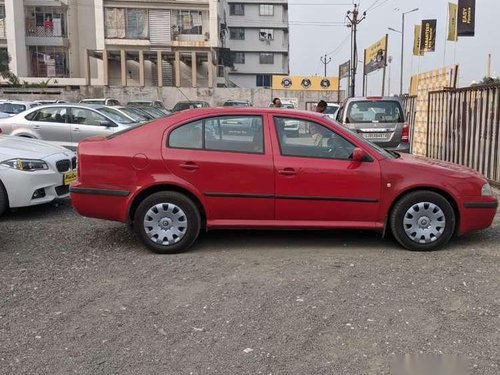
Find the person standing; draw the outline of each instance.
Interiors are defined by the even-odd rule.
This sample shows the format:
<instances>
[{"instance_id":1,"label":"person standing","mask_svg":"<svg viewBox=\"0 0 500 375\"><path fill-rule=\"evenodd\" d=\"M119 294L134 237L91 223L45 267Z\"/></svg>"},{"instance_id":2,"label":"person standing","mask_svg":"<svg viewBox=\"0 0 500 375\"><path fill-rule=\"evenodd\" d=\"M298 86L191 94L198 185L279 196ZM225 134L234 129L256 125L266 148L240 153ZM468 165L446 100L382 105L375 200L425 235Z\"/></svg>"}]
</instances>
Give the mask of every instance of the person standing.
<instances>
[{"instance_id":1,"label":"person standing","mask_svg":"<svg viewBox=\"0 0 500 375\"><path fill-rule=\"evenodd\" d=\"M272 102L274 107L277 108L281 108L282 106L282 104L280 98L277 97L272 100Z\"/></svg>"},{"instance_id":2,"label":"person standing","mask_svg":"<svg viewBox=\"0 0 500 375\"><path fill-rule=\"evenodd\" d=\"M321 100L317 103L316 108L316 112L321 113L322 113L326 110L327 106L327 103L323 100Z\"/></svg>"}]
</instances>

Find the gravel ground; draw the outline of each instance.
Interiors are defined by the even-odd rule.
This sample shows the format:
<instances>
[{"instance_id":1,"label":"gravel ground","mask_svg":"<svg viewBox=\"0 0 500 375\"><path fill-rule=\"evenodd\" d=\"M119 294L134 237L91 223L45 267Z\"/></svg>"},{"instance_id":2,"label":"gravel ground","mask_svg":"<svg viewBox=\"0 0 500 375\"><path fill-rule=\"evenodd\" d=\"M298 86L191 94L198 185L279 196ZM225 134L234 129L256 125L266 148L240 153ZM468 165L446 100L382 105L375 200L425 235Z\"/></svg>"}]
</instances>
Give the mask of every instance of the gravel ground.
<instances>
[{"instance_id":1,"label":"gravel ground","mask_svg":"<svg viewBox=\"0 0 500 375\"><path fill-rule=\"evenodd\" d=\"M492 228L454 240L445 250L427 253L414 253L402 249L391 240L383 240L377 233L354 231L216 231L203 235L189 253L169 256L156 255L143 248L125 225L79 217L66 201L61 206L50 205L19 210L0 217L0 374L388 374L394 358L406 354L457 354L466 360L473 373L498 375L500 371L500 317L499 266L500 214Z\"/></svg>"}]
</instances>

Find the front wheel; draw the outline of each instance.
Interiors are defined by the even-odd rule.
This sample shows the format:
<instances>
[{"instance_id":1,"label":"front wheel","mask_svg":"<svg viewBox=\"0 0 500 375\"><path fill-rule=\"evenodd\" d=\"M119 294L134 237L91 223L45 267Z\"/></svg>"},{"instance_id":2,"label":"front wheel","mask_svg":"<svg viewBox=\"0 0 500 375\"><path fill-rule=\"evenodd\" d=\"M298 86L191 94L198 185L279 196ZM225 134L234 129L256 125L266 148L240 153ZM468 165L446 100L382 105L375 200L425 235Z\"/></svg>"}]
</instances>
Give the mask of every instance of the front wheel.
<instances>
[{"instance_id":1,"label":"front wheel","mask_svg":"<svg viewBox=\"0 0 500 375\"><path fill-rule=\"evenodd\" d=\"M407 249L415 251L423 251L434 250L446 244L451 238L455 230L456 220L454 211L449 201L441 195L437 193L429 191L415 191L404 196L398 201L391 212L390 219L391 231L398 242Z\"/></svg>"},{"instance_id":2,"label":"front wheel","mask_svg":"<svg viewBox=\"0 0 500 375\"><path fill-rule=\"evenodd\" d=\"M171 254L185 251L191 246L198 236L200 231L201 221L199 212L195 204L188 198L184 195L176 192L169 192L165 191L152 194L140 203L134 215L134 227L142 242L155 253L166 254Z\"/></svg>"}]
</instances>

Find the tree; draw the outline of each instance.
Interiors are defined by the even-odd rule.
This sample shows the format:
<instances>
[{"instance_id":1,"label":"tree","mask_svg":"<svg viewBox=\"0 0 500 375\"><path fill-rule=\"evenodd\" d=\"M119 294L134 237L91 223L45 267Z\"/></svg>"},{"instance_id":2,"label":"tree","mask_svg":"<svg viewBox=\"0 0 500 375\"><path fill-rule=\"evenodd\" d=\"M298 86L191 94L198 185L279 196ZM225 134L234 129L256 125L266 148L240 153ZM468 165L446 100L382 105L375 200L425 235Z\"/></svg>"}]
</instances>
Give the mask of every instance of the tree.
<instances>
[{"instance_id":1,"label":"tree","mask_svg":"<svg viewBox=\"0 0 500 375\"><path fill-rule=\"evenodd\" d=\"M0 48L0 75L5 78L8 78L10 72L9 67L10 57L8 53L7 49L2 48L1 50Z\"/></svg>"}]
</instances>

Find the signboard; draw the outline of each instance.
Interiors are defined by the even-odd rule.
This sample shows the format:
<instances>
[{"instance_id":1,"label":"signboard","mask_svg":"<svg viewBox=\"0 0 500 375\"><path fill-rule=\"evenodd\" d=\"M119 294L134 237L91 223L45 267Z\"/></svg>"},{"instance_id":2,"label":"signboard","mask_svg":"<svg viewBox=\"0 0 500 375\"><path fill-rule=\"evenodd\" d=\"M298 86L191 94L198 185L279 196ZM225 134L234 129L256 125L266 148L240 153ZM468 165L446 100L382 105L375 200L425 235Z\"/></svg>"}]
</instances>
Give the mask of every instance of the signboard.
<instances>
[{"instance_id":1,"label":"signboard","mask_svg":"<svg viewBox=\"0 0 500 375\"><path fill-rule=\"evenodd\" d=\"M374 71L385 67L387 62L387 41L388 37L387 34L384 37L366 49L364 53L364 75Z\"/></svg>"},{"instance_id":2,"label":"signboard","mask_svg":"<svg viewBox=\"0 0 500 375\"><path fill-rule=\"evenodd\" d=\"M434 52L436 44L436 33L437 19L429 19L427 20L422 20L421 33L421 52Z\"/></svg>"},{"instance_id":3,"label":"signboard","mask_svg":"<svg viewBox=\"0 0 500 375\"><path fill-rule=\"evenodd\" d=\"M457 41L457 13L458 7L457 5L453 3L449 3L448 5L449 9L449 16L448 35L447 40L450 41Z\"/></svg>"},{"instance_id":4,"label":"signboard","mask_svg":"<svg viewBox=\"0 0 500 375\"><path fill-rule=\"evenodd\" d=\"M291 76L273 75L272 80L272 90L297 90L304 91L302 90L315 91L337 91L338 87L339 77L304 76Z\"/></svg>"},{"instance_id":5,"label":"signboard","mask_svg":"<svg viewBox=\"0 0 500 375\"><path fill-rule=\"evenodd\" d=\"M418 56L422 56L423 54L423 52L421 50L421 25L415 25L414 28L414 40L413 51L413 55Z\"/></svg>"},{"instance_id":6,"label":"signboard","mask_svg":"<svg viewBox=\"0 0 500 375\"><path fill-rule=\"evenodd\" d=\"M458 0L458 11L457 34L459 36L475 36L475 0Z\"/></svg>"},{"instance_id":7,"label":"signboard","mask_svg":"<svg viewBox=\"0 0 500 375\"><path fill-rule=\"evenodd\" d=\"M339 66L339 79L348 78L350 75L350 60L347 61Z\"/></svg>"}]
</instances>

